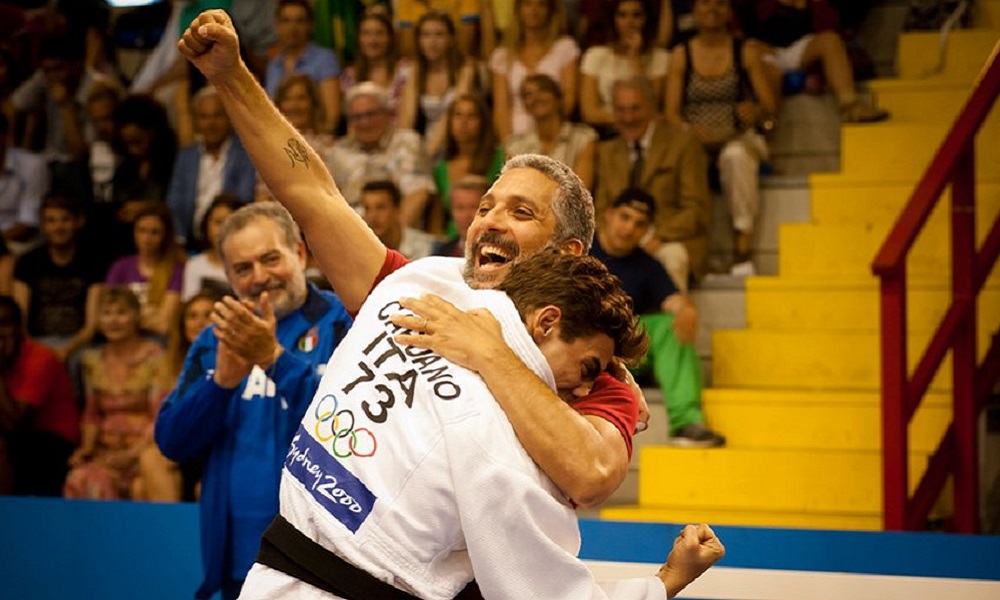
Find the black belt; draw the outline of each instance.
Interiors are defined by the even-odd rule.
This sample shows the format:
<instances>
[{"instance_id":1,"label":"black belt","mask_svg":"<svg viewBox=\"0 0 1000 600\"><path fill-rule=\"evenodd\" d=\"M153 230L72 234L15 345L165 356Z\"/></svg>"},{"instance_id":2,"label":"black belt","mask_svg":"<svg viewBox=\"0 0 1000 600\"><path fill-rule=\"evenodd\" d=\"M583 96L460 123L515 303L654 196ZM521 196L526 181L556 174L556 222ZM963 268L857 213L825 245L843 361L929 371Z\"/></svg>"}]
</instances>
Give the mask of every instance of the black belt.
<instances>
[{"instance_id":1,"label":"black belt","mask_svg":"<svg viewBox=\"0 0 1000 600\"><path fill-rule=\"evenodd\" d=\"M349 563L303 534L279 514L263 535L256 562L282 572L317 588L349 600L417 600L417 598L380 580L363 570Z\"/></svg>"}]
</instances>

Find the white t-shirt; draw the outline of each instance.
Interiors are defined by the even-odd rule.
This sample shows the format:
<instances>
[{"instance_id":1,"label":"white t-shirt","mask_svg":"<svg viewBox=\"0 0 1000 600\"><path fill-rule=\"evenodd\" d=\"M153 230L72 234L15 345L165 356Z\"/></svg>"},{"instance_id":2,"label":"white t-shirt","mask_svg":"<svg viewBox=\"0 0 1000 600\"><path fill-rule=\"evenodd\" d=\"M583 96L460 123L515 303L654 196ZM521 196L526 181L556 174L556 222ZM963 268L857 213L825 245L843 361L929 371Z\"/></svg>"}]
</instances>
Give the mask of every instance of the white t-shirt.
<instances>
[{"instance_id":1,"label":"white t-shirt","mask_svg":"<svg viewBox=\"0 0 1000 600\"><path fill-rule=\"evenodd\" d=\"M602 106L611 109L611 92L613 83L617 80L640 74L631 72L631 61L626 57L615 53L609 45L590 47L583 55L580 68L581 74L593 77L597 80L599 97ZM669 53L661 48L652 48L643 58L644 70L642 74L651 80L663 77L667 74L669 59Z\"/></svg>"},{"instance_id":2,"label":"white t-shirt","mask_svg":"<svg viewBox=\"0 0 1000 600\"><path fill-rule=\"evenodd\" d=\"M516 134L531 130L534 126L532 119L526 111L520 96L520 89L523 82L529 75L537 73L546 74L561 83L561 71L580 58L580 48L572 38L564 36L555 41L549 51L539 62L533 71L515 57L513 61L508 61L508 51L506 47L497 47L490 56L489 67L492 73L503 75L507 78L511 101L512 128L511 133Z\"/></svg>"}]
</instances>

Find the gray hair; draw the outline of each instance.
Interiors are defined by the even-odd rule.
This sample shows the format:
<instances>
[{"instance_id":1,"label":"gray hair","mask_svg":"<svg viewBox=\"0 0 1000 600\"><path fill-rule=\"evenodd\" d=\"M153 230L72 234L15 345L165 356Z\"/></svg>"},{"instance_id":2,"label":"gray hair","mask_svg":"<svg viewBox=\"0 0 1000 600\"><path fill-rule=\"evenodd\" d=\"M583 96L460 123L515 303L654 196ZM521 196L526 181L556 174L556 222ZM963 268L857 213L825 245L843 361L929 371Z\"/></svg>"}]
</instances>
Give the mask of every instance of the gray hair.
<instances>
[{"instance_id":1,"label":"gray hair","mask_svg":"<svg viewBox=\"0 0 1000 600\"><path fill-rule=\"evenodd\" d=\"M618 79L613 81L611 89L611 96L613 99L617 89L631 89L636 90L642 93L644 98L650 103L655 103L655 94L651 83L649 79L643 75L635 75Z\"/></svg>"},{"instance_id":2,"label":"gray hair","mask_svg":"<svg viewBox=\"0 0 1000 600\"><path fill-rule=\"evenodd\" d=\"M536 154L522 154L508 160L501 171L501 175L511 169L520 168L530 168L539 171L557 184L557 191L551 203L552 209L556 217L556 227L552 242L557 245L573 239L579 240L583 245L584 254L588 254L592 244L595 226L595 212L593 199L591 194L577 174L567 165L548 156Z\"/></svg>"},{"instance_id":3,"label":"gray hair","mask_svg":"<svg viewBox=\"0 0 1000 600\"><path fill-rule=\"evenodd\" d=\"M223 250L224 245L229 236L242 230L258 219L266 219L277 225L283 234L285 243L288 248L294 250L302 240L301 231L289 212L280 204L274 201L267 201L248 204L239 208L227 217L220 228L216 244L216 250L225 263L225 256Z\"/></svg>"},{"instance_id":4,"label":"gray hair","mask_svg":"<svg viewBox=\"0 0 1000 600\"><path fill-rule=\"evenodd\" d=\"M386 109L390 107L389 96L384 87L370 81L365 81L353 86L346 94L345 104L350 105L357 97L366 96L373 98L381 108Z\"/></svg>"},{"instance_id":5,"label":"gray hair","mask_svg":"<svg viewBox=\"0 0 1000 600\"><path fill-rule=\"evenodd\" d=\"M200 101L206 98L213 97L218 97L218 91L213 85L206 85L195 92L191 99L190 103L191 107L197 106Z\"/></svg>"}]
</instances>

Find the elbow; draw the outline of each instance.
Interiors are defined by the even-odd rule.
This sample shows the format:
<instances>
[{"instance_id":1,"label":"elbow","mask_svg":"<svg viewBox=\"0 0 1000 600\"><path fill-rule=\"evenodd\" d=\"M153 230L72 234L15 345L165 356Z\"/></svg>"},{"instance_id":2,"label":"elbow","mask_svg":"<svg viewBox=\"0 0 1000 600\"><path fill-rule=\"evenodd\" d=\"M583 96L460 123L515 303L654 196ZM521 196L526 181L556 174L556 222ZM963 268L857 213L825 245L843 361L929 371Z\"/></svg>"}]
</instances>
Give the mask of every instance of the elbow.
<instances>
[{"instance_id":1,"label":"elbow","mask_svg":"<svg viewBox=\"0 0 1000 600\"><path fill-rule=\"evenodd\" d=\"M595 465L575 481L569 496L576 505L581 508L595 508L606 502L623 481L626 473L625 469L613 469L605 465Z\"/></svg>"},{"instance_id":2,"label":"elbow","mask_svg":"<svg viewBox=\"0 0 1000 600\"><path fill-rule=\"evenodd\" d=\"M174 461L184 461L189 459L193 445L187 442L179 433L170 421L170 416L164 417L165 409L169 411L168 407L161 407L161 410L154 424L153 431L153 439L162 454L167 458Z\"/></svg>"}]
</instances>

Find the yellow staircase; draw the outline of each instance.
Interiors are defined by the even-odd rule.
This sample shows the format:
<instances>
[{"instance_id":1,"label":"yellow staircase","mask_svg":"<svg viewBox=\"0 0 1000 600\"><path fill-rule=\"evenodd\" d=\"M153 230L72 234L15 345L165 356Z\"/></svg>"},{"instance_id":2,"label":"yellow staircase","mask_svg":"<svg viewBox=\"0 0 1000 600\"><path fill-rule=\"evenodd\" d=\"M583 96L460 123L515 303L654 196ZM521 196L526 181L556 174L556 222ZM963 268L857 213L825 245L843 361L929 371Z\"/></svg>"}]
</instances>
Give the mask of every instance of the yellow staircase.
<instances>
[{"instance_id":1,"label":"yellow staircase","mask_svg":"<svg viewBox=\"0 0 1000 600\"><path fill-rule=\"evenodd\" d=\"M1000 0L979 0L974 29L951 32L943 72L930 73L938 63L940 40L938 33L903 33L899 45L899 79L873 82L872 90L893 116L888 123L842 127L841 172L810 176L812 223L783 225L780 232L779 276L750 278L746 283L747 329L713 333L712 388L705 391L704 406L709 423L728 437L727 448L699 450L652 446L640 448L638 506L610 507L601 511L601 518L638 521L698 522L739 525L877 530L882 528L879 320L878 282L869 267L885 236L963 104L982 65L1000 37ZM942 203L909 258L909 315L912 367L949 303L950 251L946 201ZM912 490L951 418L950 359L932 382L930 394L911 425L910 481ZM977 154L979 226L992 221L1000 206L1000 111L995 110L979 135ZM995 270L980 301L980 350L1000 323L1000 277Z\"/></svg>"}]
</instances>

